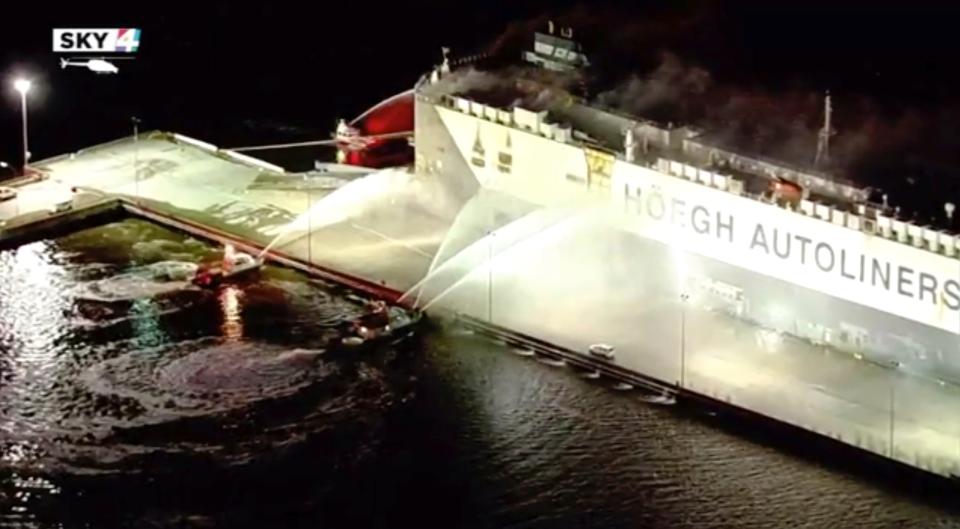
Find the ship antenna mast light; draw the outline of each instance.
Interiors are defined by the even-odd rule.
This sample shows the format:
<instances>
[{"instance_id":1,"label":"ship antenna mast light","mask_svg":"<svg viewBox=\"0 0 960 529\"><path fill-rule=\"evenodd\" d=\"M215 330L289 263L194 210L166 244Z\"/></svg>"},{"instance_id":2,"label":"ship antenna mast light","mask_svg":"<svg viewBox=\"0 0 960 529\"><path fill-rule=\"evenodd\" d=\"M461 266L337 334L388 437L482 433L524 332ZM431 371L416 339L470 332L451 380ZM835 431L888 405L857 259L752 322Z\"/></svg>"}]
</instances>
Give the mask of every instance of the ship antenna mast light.
<instances>
[{"instance_id":1,"label":"ship antenna mast light","mask_svg":"<svg viewBox=\"0 0 960 529\"><path fill-rule=\"evenodd\" d=\"M814 166L819 166L821 162L825 162L829 161L829 145L830 137L836 133L832 128L832 106L830 92L827 90L824 101L824 123L818 135L817 149L814 162Z\"/></svg>"},{"instance_id":2,"label":"ship antenna mast light","mask_svg":"<svg viewBox=\"0 0 960 529\"><path fill-rule=\"evenodd\" d=\"M450 47L442 47L442 54L443 60L440 66L440 74L446 74L450 72L450 63L449 59Z\"/></svg>"}]
</instances>

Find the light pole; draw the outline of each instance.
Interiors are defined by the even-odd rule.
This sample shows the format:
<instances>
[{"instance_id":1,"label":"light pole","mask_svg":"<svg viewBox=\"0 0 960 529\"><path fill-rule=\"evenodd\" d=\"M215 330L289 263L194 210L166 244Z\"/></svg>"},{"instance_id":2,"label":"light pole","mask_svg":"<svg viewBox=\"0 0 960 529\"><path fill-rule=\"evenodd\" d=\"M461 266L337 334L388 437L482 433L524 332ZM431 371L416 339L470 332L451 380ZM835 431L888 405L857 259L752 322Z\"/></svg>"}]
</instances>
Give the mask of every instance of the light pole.
<instances>
[{"instance_id":1,"label":"light pole","mask_svg":"<svg viewBox=\"0 0 960 529\"><path fill-rule=\"evenodd\" d=\"M895 380L891 374L891 381L889 391L889 410L890 414L889 419L889 458L894 459L895 410Z\"/></svg>"},{"instance_id":2,"label":"light pole","mask_svg":"<svg viewBox=\"0 0 960 529\"><path fill-rule=\"evenodd\" d=\"M133 171L135 186L135 195L138 201L139 199L139 182L138 159L138 144L139 140L138 133L138 127L140 120L135 116L130 118L133 127L134 145Z\"/></svg>"},{"instance_id":3,"label":"light pole","mask_svg":"<svg viewBox=\"0 0 960 529\"><path fill-rule=\"evenodd\" d=\"M493 324L493 237L494 235L492 231L488 231L488 289L488 320L491 325Z\"/></svg>"},{"instance_id":4,"label":"light pole","mask_svg":"<svg viewBox=\"0 0 960 529\"><path fill-rule=\"evenodd\" d=\"M308 261L312 267L313 263L312 258L312 200L311 190L307 176L305 173L303 177L307 200L307 208L306 212L308 228L307 229L308 255Z\"/></svg>"},{"instance_id":5,"label":"light pole","mask_svg":"<svg viewBox=\"0 0 960 529\"><path fill-rule=\"evenodd\" d=\"M31 87L31 81L21 78L15 80L13 85L16 90L20 93L21 99L22 129L23 159L22 175L26 175L26 172L29 158L28 139L27 109L26 102L26 96Z\"/></svg>"},{"instance_id":6,"label":"light pole","mask_svg":"<svg viewBox=\"0 0 960 529\"><path fill-rule=\"evenodd\" d=\"M681 310L680 333L680 376L679 387L683 389L685 382L685 313L686 303L689 298L689 294L686 292L681 292L680 297L681 304L680 308Z\"/></svg>"}]
</instances>

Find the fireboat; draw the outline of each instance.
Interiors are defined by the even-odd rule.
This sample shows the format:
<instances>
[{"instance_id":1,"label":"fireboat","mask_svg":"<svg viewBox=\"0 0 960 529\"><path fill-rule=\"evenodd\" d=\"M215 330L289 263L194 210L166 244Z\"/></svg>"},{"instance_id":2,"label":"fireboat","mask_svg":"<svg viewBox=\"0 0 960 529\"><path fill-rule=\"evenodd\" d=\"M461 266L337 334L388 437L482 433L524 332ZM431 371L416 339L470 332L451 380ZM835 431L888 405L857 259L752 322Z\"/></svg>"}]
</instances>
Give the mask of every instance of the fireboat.
<instances>
[{"instance_id":1,"label":"fireboat","mask_svg":"<svg viewBox=\"0 0 960 529\"><path fill-rule=\"evenodd\" d=\"M257 273L263 267L263 260L248 254L236 251L232 245L226 244L222 261L217 264L204 263L199 266L192 280L193 284L202 288L214 288L225 282L242 279Z\"/></svg>"}]
</instances>

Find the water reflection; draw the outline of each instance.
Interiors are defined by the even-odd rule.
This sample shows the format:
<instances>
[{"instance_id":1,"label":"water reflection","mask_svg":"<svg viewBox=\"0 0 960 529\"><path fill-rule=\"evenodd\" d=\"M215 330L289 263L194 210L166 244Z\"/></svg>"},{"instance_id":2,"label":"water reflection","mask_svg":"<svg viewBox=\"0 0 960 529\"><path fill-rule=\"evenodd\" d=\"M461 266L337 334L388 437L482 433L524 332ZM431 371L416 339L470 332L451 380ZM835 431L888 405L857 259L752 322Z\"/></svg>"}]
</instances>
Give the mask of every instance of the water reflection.
<instances>
[{"instance_id":1,"label":"water reflection","mask_svg":"<svg viewBox=\"0 0 960 529\"><path fill-rule=\"evenodd\" d=\"M360 358L327 358L320 346L339 323L357 313L359 305L296 274L266 267L261 278L211 291L196 288L188 281L197 264L209 258L210 249L194 241L140 221L126 221L0 253L0 524L29 521L49 508L50 497L59 494L63 479L97 475L99 480L122 479L126 476L155 476L131 488L105 481L103 486L121 495L163 481L163 476L188 472L195 479L216 479L217 468L255 464L263 457L276 457L277 449L324 441L339 426L348 428L346 448L320 451L346 469L350 460L362 459L364 440L393 400L393 387L382 364L395 358L390 350ZM4 518L4 512L17 513L18 519Z\"/></svg>"},{"instance_id":2,"label":"water reflection","mask_svg":"<svg viewBox=\"0 0 960 529\"><path fill-rule=\"evenodd\" d=\"M132 319L134 331L134 343L137 348L155 347L165 342L167 338L161 327L160 320L160 312L154 300L147 298L133 301L130 311Z\"/></svg>"},{"instance_id":3,"label":"water reflection","mask_svg":"<svg viewBox=\"0 0 960 529\"><path fill-rule=\"evenodd\" d=\"M222 319L221 330L225 339L231 342L235 342L243 339L243 323L241 315L243 291L233 285L227 285L219 291L219 301L222 311Z\"/></svg>"},{"instance_id":4,"label":"water reflection","mask_svg":"<svg viewBox=\"0 0 960 529\"><path fill-rule=\"evenodd\" d=\"M0 391L0 422L3 430L29 438L31 432L56 429L58 417L54 407L50 405L50 398L60 382L63 370L58 361L64 339L70 332L68 315L71 303L68 291L66 274L56 261L55 250L49 243L37 242L0 255L0 277L4 278L0 285L0 348L2 355L4 383ZM4 461L26 462L35 451L20 442L2 446Z\"/></svg>"}]
</instances>

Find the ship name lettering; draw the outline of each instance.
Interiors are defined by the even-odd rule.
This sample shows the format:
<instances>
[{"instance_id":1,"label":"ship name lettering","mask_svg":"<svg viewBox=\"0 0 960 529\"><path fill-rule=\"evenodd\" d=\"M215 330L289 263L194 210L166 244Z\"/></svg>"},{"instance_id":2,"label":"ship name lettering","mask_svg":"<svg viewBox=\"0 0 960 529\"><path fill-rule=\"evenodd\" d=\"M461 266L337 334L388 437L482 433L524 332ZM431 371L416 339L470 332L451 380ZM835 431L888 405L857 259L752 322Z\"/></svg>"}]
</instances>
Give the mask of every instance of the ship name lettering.
<instances>
[{"instance_id":1,"label":"ship name lettering","mask_svg":"<svg viewBox=\"0 0 960 529\"><path fill-rule=\"evenodd\" d=\"M690 208L687 201L671 197L667 198L656 188L645 190L639 186L634 188L625 188L624 195L628 203L635 203L635 212L639 215L644 215L656 221L667 220L672 224L684 229L692 228L695 233L703 235L712 235L719 239L726 239L729 243L734 243L734 216L720 211L711 212L707 207L697 204Z\"/></svg>"},{"instance_id":2,"label":"ship name lettering","mask_svg":"<svg viewBox=\"0 0 960 529\"><path fill-rule=\"evenodd\" d=\"M665 206L662 194L655 191L648 194L646 205L647 214L652 218L656 220L661 220L665 213Z\"/></svg>"},{"instance_id":3,"label":"ship name lettering","mask_svg":"<svg viewBox=\"0 0 960 529\"><path fill-rule=\"evenodd\" d=\"M807 246L808 244L812 243L812 239L798 235L794 237L801 243L800 248L800 258L801 264L806 264Z\"/></svg>"},{"instance_id":4,"label":"ship name lettering","mask_svg":"<svg viewBox=\"0 0 960 529\"><path fill-rule=\"evenodd\" d=\"M912 278L906 276L914 274L914 272L910 267L898 266L898 273L897 277L898 281L897 289L899 294L909 297L913 297L912 291L904 289L912 286Z\"/></svg>"},{"instance_id":5,"label":"ship name lettering","mask_svg":"<svg viewBox=\"0 0 960 529\"><path fill-rule=\"evenodd\" d=\"M785 260L798 259L801 265L811 265L825 273L838 273L841 277L903 296L935 304L941 299L951 310L960 311L960 281L952 279L941 282L935 274L919 271L907 266L897 265L862 254L858 255L844 248L838 250L827 241L820 241L774 228L758 223L754 227L749 249ZM701 206L693 206L691 216L694 230L703 235L710 229L707 209ZM793 252L798 249L799 257Z\"/></svg>"},{"instance_id":6,"label":"ship name lettering","mask_svg":"<svg viewBox=\"0 0 960 529\"><path fill-rule=\"evenodd\" d=\"M734 223L734 217L731 215L726 215L727 222L723 223L723 217L720 212L717 212L717 217L716 221L717 225L717 237L723 239L723 231L726 231L728 242L733 243L734 233L733 229Z\"/></svg>"},{"instance_id":7,"label":"ship name lettering","mask_svg":"<svg viewBox=\"0 0 960 529\"><path fill-rule=\"evenodd\" d=\"M873 259L871 268L872 272L871 277L871 282L872 286L877 286L878 282L877 279L879 277L885 290L890 290L890 263L882 263L876 259Z\"/></svg>"},{"instance_id":8,"label":"ship name lettering","mask_svg":"<svg viewBox=\"0 0 960 529\"><path fill-rule=\"evenodd\" d=\"M769 250L768 246L765 232L762 224L757 224L755 227L754 233L751 241L750 248L752 250L758 247L762 247L764 253L769 254Z\"/></svg>"},{"instance_id":9,"label":"ship name lettering","mask_svg":"<svg viewBox=\"0 0 960 529\"><path fill-rule=\"evenodd\" d=\"M952 311L960 311L960 279L941 280L937 275L896 264L844 248L838 248L826 241L821 241L757 222L753 229L748 249L787 261L793 259L803 266L814 266L823 273L835 273L847 280L924 302L928 300L932 304L942 303ZM735 244L734 215L712 209L707 206L664 195L658 188L644 189L638 187L624 189L624 196L635 205L635 213L659 221L664 221L703 236L711 236Z\"/></svg>"},{"instance_id":10,"label":"ship name lettering","mask_svg":"<svg viewBox=\"0 0 960 529\"><path fill-rule=\"evenodd\" d=\"M944 288L944 296L947 307L953 310L960 310L960 282L952 279L946 281Z\"/></svg>"},{"instance_id":11,"label":"ship name lettering","mask_svg":"<svg viewBox=\"0 0 960 529\"><path fill-rule=\"evenodd\" d=\"M815 254L815 262L820 269L825 272L831 272L835 263L835 256L833 248L824 242L821 242L816 245ZM821 259L822 255L827 255L829 259ZM825 261L828 264L824 264Z\"/></svg>"},{"instance_id":12,"label":"ship name lettering","mask_svg":"<svg viewBox=\"0 0 960 529\"><path fill-rule=\"evenodd\" d=\"M840 256L840 272L842 276L848 279L855 280L858 278L847 271L847 253L846 249L841 249ZM863 277L863 273L862 273L864 261L864 257L862 254L860 257L860 280L862 283Z\"/></svg>"},{"instance_id":13,"label":"ship name lettering","mask_svg":"<svg viewBox=\"0 0 960 529\"><path fill-rule=\"evenodd\" d=\"M936 277L926 272L921 272L919 275L919 300L924 301L924 294L928 292L930 295L930 299L933 304L936 304L937 298L936 291L938 282Z\"/></svg>"},{"instance_id":14,"label":"ship name lettering","mask_svg":"<svg viewBox=\"0 0 960 529\"><path fill-rule=\"evenodd\" d=\"M787 236L781 236L780 230L774 228L773 233L773 250L776 255L782 259L786 259L789 258L791 247L791 238L788 233ZM784 242L782 250L781 248L780 240Z\"/></svg>"},{"instance_id":15,"label":"ship name lettering","mask_svg":"<svg viewBox=\"0 0 960 529\"><path fill-rule=\"evenodd\" d=\"M679 199L673 198L671 201L671 223L681 227L681 228L686 227L684 220L686 202Z\"/></svg>"},{"instance_id":16,"label":"ship name lettering","mask_svg":"<svg viewBox=\"0 0 960 529\"><path fill-rule=\"evenodd\" d=\"M702 235L710 233L709 211L701 205L697 205L692 208L691 217L691 223L695 232Z\"/></svg>"}]
</instances>

